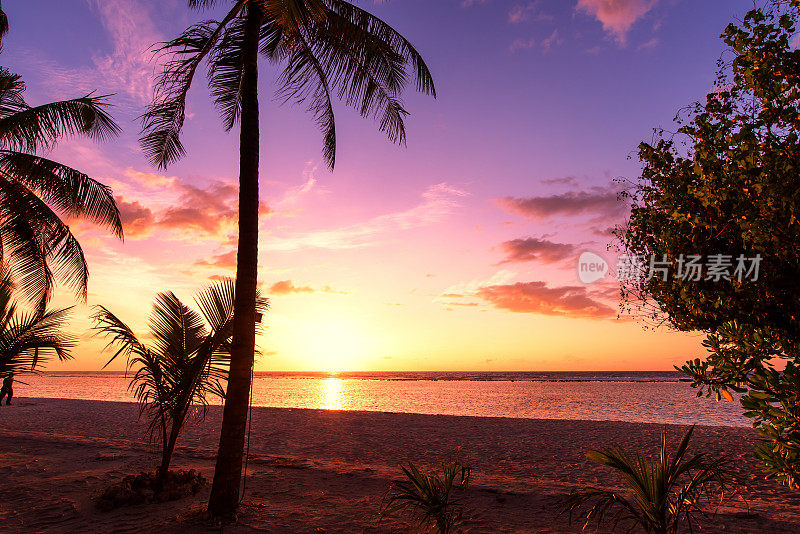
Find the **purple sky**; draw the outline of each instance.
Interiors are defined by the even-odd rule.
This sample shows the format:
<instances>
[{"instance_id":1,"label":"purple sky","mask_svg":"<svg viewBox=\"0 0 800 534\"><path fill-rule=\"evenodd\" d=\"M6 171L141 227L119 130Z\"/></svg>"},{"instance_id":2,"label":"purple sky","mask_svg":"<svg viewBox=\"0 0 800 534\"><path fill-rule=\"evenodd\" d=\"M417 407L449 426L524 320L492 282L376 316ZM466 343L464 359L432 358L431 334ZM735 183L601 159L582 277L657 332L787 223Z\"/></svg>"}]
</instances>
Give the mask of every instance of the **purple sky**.
<instances>
[{"instance_id":1,"label":"purple sky","mask_svg":"<svg viewBox=\"0 0 800 534\"><path fill-rule=\"evenodd\" d=\"M635 147L659 125L669 129L677 109L701 98L712 88L716 60L724 49L718 36L727 23L753 6L751 1L629 0L394 0L360 3L404 33L425 56L437 82L438 100L409 93L408 147L400 148L385 140L371 121L337 105L337 171L327 172L321 158L321 137L311 118L297 106L281 105L273 98L275 67L261 63L261 186L265 210L261 229L260 280L274 303L258 369L665 369L699 352L698 336L643 330L638 323L615 320L616 301L613 284L583 286L575 276L575 260L582 250L606 252L606 228L624 219L625 209L615 201L613 178L638 176ZM125 129L121 138L103 145L73 139L57 149L55 156L114 187L127 222L124 245L82 224L76 227L91 263L90 304L103 303L142 329L153 293L170 288L187 298L213 276L230 275L235 247L237 137L223 132L201 78L191 96L184 140L189 156L163 173L147 163L137 146L138 117L150 96L155 65L146 47L178 34L186 25L220 13L194 14L177 0L28 0L4 3L11 25L1 63L25 78L29 103L78 96L88 92L113 93L114 113ZM53 368L96 369L104 360L97 342L85 336L76 361ZM86 306L78 307L74 328L88 326ZM56 303L70 301L65 292Z\"/></svg>"}]
</instances>

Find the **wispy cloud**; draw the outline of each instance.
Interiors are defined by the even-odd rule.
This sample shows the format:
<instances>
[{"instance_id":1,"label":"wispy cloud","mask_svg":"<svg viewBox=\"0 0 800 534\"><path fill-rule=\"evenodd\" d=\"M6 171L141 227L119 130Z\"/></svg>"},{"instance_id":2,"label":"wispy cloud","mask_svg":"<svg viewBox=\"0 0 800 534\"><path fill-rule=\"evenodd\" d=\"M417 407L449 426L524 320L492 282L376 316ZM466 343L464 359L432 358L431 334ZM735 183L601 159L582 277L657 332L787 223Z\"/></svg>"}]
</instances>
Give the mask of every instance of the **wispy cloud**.
<instances>
[{"instance_id":1,"label":"wispy cloud","mask_svg":"<svg viewBox=\"0 0 800 534\"><path fill-rule=\"evenodd\" d=\"M553 21L554 17L541 11L540 6L540 1L534 1L524 4L518 4L512 7L508 13L508 21L512 24L517 24L531 20L542 21Z\"/></svg>"},{"instance_id":2,"label":"wispy cloud","mask_svg":"<svg viewBox=\"0 0 800 534\"><path fill-rule=\"evenodd\" d=\"M295 285L292 280L283 280L274 283L269 287L268 292L273 295L283 295L309 293L335 293L342 294L342 292L333 290L330 286L326 285L319 288L315 288L309 285Z\"/></svg>"},{"instance_id":3,"label":"wispy cloud","mask_svg":"<svg viewBox=\"0 0 800 534\"><path fill-rule=\"evenodd\" d=\"M97 15L111 42L111 49L108 53L95 55L91 60L91 66L71 68L59 64L35 50L21 50L20 55L28 64L34 66L42 76L41 82L50 96L60 97L91 92L115 93L114 103L129 112L138 114L152 96L154 74L157 63L151 50L152 45L164 40L152 20L148 6L135 0L88 0L89 5Z\"/></svg>"},{"instance_id":4,"label":"wispy cloud","mask_svg":"<svg viewBox=\"0 0 800 534\"><path fill-rule=\"evenodd\" d=\"M282 237L276 236L266 237L262 243L262 248L270 250L289 251L304 248L318 248L341 249L362 247L376 244L380 236L392 232L409 230L414 228L431 225L442 221L461 205L459 200L469 194L443 182L429 187L421 194L421 203L407 210L378 216L358 224L349 225L338 228Z\"/></svg>"}]
</instances>

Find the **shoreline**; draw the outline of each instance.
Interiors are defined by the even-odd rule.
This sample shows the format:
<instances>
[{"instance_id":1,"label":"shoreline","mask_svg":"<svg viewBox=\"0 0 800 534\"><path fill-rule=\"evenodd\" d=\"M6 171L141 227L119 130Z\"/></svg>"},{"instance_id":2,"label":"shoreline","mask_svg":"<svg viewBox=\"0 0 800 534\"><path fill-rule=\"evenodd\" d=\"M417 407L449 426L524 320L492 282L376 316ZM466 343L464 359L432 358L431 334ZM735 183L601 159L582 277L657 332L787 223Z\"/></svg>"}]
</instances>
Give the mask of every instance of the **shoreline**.
<instances>
[{"instance_id":1,"label":"shoreline","mask_svg":"<svg viewBox=\"0 0 800 534\"><path fill-rule=\"evenodd\" d=\"M461 450L462 458L473 468L473 484L466 495L469 513L464 532L580 532L582 523L567 524L565 517L557 515L560 503L570 491L587 486L617 487L618 481L604 467L595 465L584 456L586 449L618 444L625 448L650 453L656 449L662 427L673 446L686 426L627 422L434 415L254 407L246 494L238 521L225 532L315 532L404 532L408 525L403 520L377 521L379 507L389 483L400 475L397 464L404 459L431 466ZM87 401L20 397L12 406L0 408L0 474L5 482L0 489L0 523L10 532L124 531L215 532L201 519L209 488L192 497L168 503L134 506L103 513L96 510L91 499L120 478L154 468L158 459L148 441L135 402ZM746 481L741 497L726 504L704 532L800 531L800 496L764 479L752 452L756 434L749 428L697 426L690 451L733 455ZM203 424L188 423L179 440L172 469L197 469L211 480L222 408L212 405Z\"/></svg>"},{"instance_id":2,"label":"shoreline","mask_svg":"<svg viewBox=\"0 0 800 534\"><path fill-rule=\"evenodd\" d=\"M662 427L687 428L693 425L687 424L663 423L644 421L629 421L614 419L585 419L577 418L573 419L557 418L535 418L508 416L461 415L455 414L437 414L413 412L400 412L376 410L357 410L270 406L254 406L249 409L254 410L306 411L313 413L320 412L361 414L366 415L374 414L404 416L402 415L429 417L460 418L473 418L481 420L501 420L547 422L557 422L614 423L638 425L652 425ZM103 403L139 406L135 400L129 401L111 400L79 399L64 397L14 397L14 400L43 401L51 401L55 402L68 401L87 403ZM752 429L751 425L744 425L740 426L730 425L695 424L695 428L746 429ZM209 404L208 409L221 409L223 404ZM202 405L192 405L198 407Z\"/></svg>"}]
</instances>

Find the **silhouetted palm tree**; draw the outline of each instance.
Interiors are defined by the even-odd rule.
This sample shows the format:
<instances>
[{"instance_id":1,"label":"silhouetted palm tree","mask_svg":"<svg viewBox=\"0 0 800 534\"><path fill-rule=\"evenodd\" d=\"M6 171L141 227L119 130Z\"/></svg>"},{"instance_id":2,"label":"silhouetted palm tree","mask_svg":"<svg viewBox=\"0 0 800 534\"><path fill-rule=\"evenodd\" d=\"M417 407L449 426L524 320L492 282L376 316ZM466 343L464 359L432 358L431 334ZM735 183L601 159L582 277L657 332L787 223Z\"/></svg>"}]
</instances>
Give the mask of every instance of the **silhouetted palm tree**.
<instances>
[{"instance_id":1,"label":"silhouetted palm tree","mask_svg":"<svg viewBox=\"0 0 800 534\"><path fill-rule=\"evenodd\" d=\"M582 511L586 518L586 527L593 520L599 524L610 518L611 530L621 522L628 533L639 527L648 533L659 534L677 533L685 523L690 532L696 524L698 514L703 514L699 505L701 497L722 496L725 489L734 483L735 479L728 467L729 461L723 458L708 460L703 453L684 459L694 426L685 433L673 457L667 452L666 435L662 430L659 457L654 463L639 453L633 456L618 448L589 451L586 457L616 470L630 490L626 493L592 488L573 493L566 502L566 509L572 514Z\"/></svg>"},{"instance_id":2,"label":"silhouetted palm tree","mask_svg":"<svg viewBox=\"0 0 800 534\"><path fill-rule=\"evenodd\" d=\"M18 288L30 298L42 314L52 292L54 279L60 279L85 298L87 289L88 269L80 244L56 212L69 217L83 217L108 228L121 239L123 232L118 210L110 189L78 170L35 154L40 151L51 149L60 138L71 135L85 135L93 139L102 140L119 132L119 128L104 109L108 105L105 97L88 95L82 98L53 102L37 106L28 106L23 97L25 86L20 77L0 67L0 259L7 267Z\"/></svg>"},{"instance_id":3,"label":"silhouetted palm tree","mask_svg":"<svg viewBox=\"0 0 800 534\"><path fill-rule=\"evenodd\" d=\"M140 412L150 417L149 430L162 443L162 459L157 474L157 482L162 485L166 480L171 459L178 437L193 404L202 406L201 416L205 415L209 395L216 395L223 399L225 394L221 382L227 378L234 305L234 282L226 279L211 286L194 297L201 313L188 308L171 291L157 294L149 322L150 336L154 340L148 345L144 344L125 323L104 307L98 306L95 314L96 330L110 338L109 345L117 348L109 363L122 354L127 357L127 367L135 370L130 386L140 404ZM256 302L259 313L264 313L268 305L266 300L259 297Z\"/></svg>"},{"instance_id":4,"label":"silhouetted palm tree","mask_svg":"<svg viewBox=\"0 0 800 534\"><path fill-rule=\"evenodd\" d=\"M61 330L67 319L70 308L41 313L30 311L18 313L16 305L12 298L13 284L7 272L0 267L0 378L15 374L35 371L37 365L55 355L62 360L71 358L70 350L74 344L74 338Z\"/></svg>"},{"instance_id":5,"label":"silhouetted palm tree","mask_svg":"<svg viewBox=\"0 0 800 534\"><path fill-rule=\"evenodd\" d=\"M408 115L399 98L412 76L418 90L435 96L434 82L419 52L401 35L377 17L343 0L226 0L232 7L221 21L207 21L192 26L160 49L171 56L158 82L156 98L143 118L142 144L151 160L163 168L185 154L180 138L185 116L186 96L196 74L204 61L208 64L208 82L215 104L228 131L240 122L239 227L236 280L237 294L230 375L209 510L216 515L230 513L237 507L254 347L254 301L257 284L259 125L257 84L259 54L282 69L279 84L281 98L306 104L324 133L323 156L332 169L335 160L336 140L332 95L358 110L361 115L374 117L392 142L405 142L404 116ZM201 9L224 3L219 0L188 0L189 7Z\"/></svg>"}]
</instances>

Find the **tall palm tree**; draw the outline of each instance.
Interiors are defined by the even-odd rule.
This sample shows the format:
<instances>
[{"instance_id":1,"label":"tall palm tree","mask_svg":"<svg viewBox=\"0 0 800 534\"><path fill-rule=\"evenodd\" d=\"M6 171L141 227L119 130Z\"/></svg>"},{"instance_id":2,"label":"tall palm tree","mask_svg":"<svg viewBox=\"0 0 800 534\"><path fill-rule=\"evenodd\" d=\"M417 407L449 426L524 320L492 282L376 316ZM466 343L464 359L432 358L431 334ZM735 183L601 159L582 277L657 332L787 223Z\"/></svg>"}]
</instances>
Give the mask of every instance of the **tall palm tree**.
<instances>
[{"instance_id":1,"label":"tall palm tree","mask_svg":"<svg viewBox=\"0 0 800 534\"><path fill-rule=\"evenodd\" d=\"M143 118L143 147L152 161L163 168L181 157L185 151L179 137L184 123L187 94L199 67L206 62L209 88L227 131L239 123L239 230L232 356L218 455L208 511L219 516L237 508L255 338L254 302L257 284L259 125L257 82L259 54L281 70L279 96L305 105L323 131L323 157L330 167L334 167L336 148L335 119L331 100L334 95L366 117L374 117L392 142L405 143L404 119L407 114L400 99L411 77L415 78L417 90L435 96L434 80L421 56L404 37L379 18L343 0L227 0L231 7L221 21L206 21L192 26L160 49L170 57L157 84L156 97ZM221 4L223 0L186 0L191 8L201 9Z\"/></svg>"},{"instance_id":2,"label":"tall palm tree","mask_svg":"<svg viewBox=\"0 0 800 534\"><path fill-rule=\"evenodd\" d=\"M171 291L157 294L149 321L151 344L147 345L140 340L129 326L103 306L98 306L94 318L97 331L110 339L109 344L117 349L108 363L121 355L126 356L128 368L135 369L130 386L140 404L140 411L150 419L149 430L162 443L162 460L156 476L157 483L162 484L166 481L171 458L180 432L189 415L192 404L203 406L201 416L205 414L209 394L224 398L224 390L221 383L227 377L234 305L234 284L232 280L224 280L213 285L198 294L195 298L200 314L183 304ZM264 313L268 306L267 300L259 297L256 302L259 313Z\"/></svg>"},{"instance_id":3,"label":"tall palm tree","mask_svg":"<svg viewBox=\"0 0 800 534\"><path fill-rule=\"evenodd\" d=\"M18 313L17 306L12 297L13 291L13 284L7 272L0 267L0 379L11 375L35 371L37 366L54 355L63 360L71 358L70 350L74 344L74 338L62 330L69 313L69 308L40 313L31 311Z\"/></svg>"},{"instance_id":4,"label":"tall palm tree","mask_svg":"<svg viewBox=\"0 0 800 534\"><path fill-rule=\"evenodd\" d=\"M60 138L73 135L85 135L99 141L119 133L119 128L105 110L108 104L106 97L89 95L76 99L53 102L37 106L29 106L22 97L26 86L19 76L0 67L0 261L7 265L11 276L42 314L51 295L55 279L60 279L85 299L87 289L88 269L80 244L56 212L69 217L83 217L109 229L121 239L123 232L118 211L110 188L90 178L86 174L37 154L52 149Z\"/></svg>"}]
</instances>

